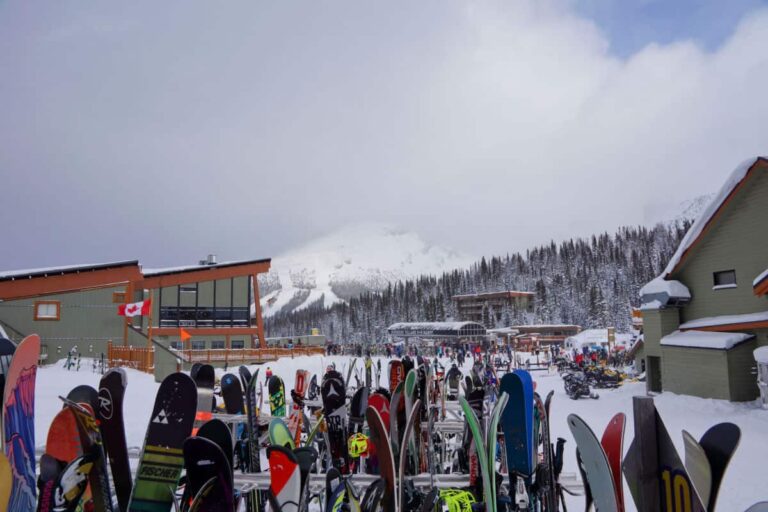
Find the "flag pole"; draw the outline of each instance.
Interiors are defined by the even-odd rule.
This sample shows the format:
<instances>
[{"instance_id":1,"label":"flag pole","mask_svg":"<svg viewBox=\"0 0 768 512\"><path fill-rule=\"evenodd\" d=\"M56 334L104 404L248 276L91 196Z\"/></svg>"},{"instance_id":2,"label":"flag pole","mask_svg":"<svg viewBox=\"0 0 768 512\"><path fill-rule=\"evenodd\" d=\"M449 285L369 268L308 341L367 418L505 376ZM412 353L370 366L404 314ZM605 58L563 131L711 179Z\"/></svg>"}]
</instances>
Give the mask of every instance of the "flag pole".
<instances>
[{"instance_id":1,"label":"flag pole","mask_svg":"<svg viewBox=\"0 0 768 512\"><path fill-rule=\"evenodd\" d=\"M148 339L147 348L150 349L152 340L152 323L153 317L152 319L153 303L153 291L154 290L150 289L150 305L148 325Z\"/></svg>"}]
</instances>

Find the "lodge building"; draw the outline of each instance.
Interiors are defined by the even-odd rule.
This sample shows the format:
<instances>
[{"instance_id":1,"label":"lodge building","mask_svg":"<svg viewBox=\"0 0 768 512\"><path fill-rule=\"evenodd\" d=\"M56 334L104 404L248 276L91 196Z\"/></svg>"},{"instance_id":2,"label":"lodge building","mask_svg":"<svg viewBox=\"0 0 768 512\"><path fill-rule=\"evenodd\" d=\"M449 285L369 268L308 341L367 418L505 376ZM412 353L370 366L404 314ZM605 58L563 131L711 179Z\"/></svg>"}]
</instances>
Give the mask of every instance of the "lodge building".
<instances>
[{"instance_id":1,"label":"lodge building","mask_svg":"<svg viewBox=\"0 0 768 512\"><path fill-rule=\"evenodd\" d=\"M734 401L750 401L758 396L753 350L768 345L768 159L759 157L751 159L735 169L716 196L691 227L662 274L641 289L644 338L636 359L646 372L648 390L652 392L666 391Z\"/></svg>"},{"instance_id":2,"label":"lodge building","mask_svg":"<svg viewBox=\"0 0 768 512\"><path fill-rule=\"evenodd\" d=\"M215 257L210 256L196 265L159 269L143 269L137 260L90 265L79 265L42 269L0 272L0 325L15 342L34 332L41 337L43 358L49 363L64 358L72 349L86 357L96 357L106 352L108 343L140 347L147 346L149 337L166 346L182 349L181 328L192 337L185 348L200 349L231 349L266 347L260 305L257 275L269 271L271 260L265 259L216 263ZM118 305L151 299L151 315L129 318L118 315Z\"/></svg>"},{"instance_id":3,"label":"lodge building","mask_svg":"<svg viewBox=\"0 0 768 512\"><path fill-rule=\"evenodd\" d=\"M506 290L508 291L458 295L452 296L458 317L462 321L474 322L482 324L487 328L493 327L503 320L509 321L517 313L533 312L535 293L531 292ZM512 314L507 320L502 317L505 312Z\"/></svg>"}]
</instances>

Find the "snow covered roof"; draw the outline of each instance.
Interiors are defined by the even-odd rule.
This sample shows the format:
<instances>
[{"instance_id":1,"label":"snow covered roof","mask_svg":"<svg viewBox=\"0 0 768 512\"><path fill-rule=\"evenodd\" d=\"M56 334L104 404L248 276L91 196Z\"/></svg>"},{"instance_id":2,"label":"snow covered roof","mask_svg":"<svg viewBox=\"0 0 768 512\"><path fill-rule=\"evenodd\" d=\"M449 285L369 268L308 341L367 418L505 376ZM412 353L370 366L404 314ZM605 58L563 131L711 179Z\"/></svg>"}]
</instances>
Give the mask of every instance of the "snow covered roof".
<instances>
[{"instance_id":1,"label":"snow covered roof","mask_svg":"<svg viewBox=\"0 0 768 512\"><path fill-rule=\"evenodd\" d=\"M709 349L728 350L745 341L752 338L754 335L743 333L717 332L700 331L690 330L692 331L676 331L662 338L660 342L661 346L668 346Z\"/></svg>"},{"instance_id":2,"label":"snow covered roof","mask_svg":"<svg viewBox=\"0 0 768 512\"><path fill-rule=\"evenodd\" d=\"M753 282L753 286L755 294L760 295L768 294L768 269L767 269L757 276Z\"/></svg>"},{"instance_id":3,"label":"snow covered roof","mask_svg":"<svg viewBox=\"0 0 768 512\"><path fill-rule=\"evenodd\" d=\"M687 287L680 282L675 280L666 280L661 277L657 277L641 288L639 293L641 298L642 303L640 309L645 310L659 309L660 307L688 302L691 298L691 294Z\"/></svg>"},{"instance_id":4,"label":"snow covered roof","mask_svg":"<svg viewBox=\"0 0 768 512\"><path fill-rule=\"evenodd\" d=\"M686 234L660 277L667 277L673 273L686 256L688 252L697 241L705 230L717 216L722 207L735 192L738 187L748 176L753 168L757 168L756 164L760 162L764 164L768 163L765 157L755 157L742 162L731 174L718 192L696 220Z\"/></svg>"},{"instance_id":5,"label":"snow covered roof","mask_svg":"<svg viewBox=\"0 0 768 512\"><path fill-rule=\"evenodd\" d=\"M143 269L142 273L146 277L179 273L186 272L230 267L234 266L261 263L267 263L271 261L268 257L267 259L249 260L230 261L211 264L201 264L153 269Z\"/></svg>"},{"instance_id":6,"label":"snow covered roof","mask_svg":"<svg viewBox=\"0 0 768 512\"><path fill-rule=\"evenodd\" d=\"M523 291L506 290L502 291L481 293L467 294L455 295L451 298L454 300L481 299L503 298L524 297L531 297L535 296L535 292Z\"/></svg>"},{"instance_id":7,"label":"snow covered roof","mask_svg":"<svg viewBox=\"0 0 768 512\"><path fill-rule=\"evenodd\" d=\"M768 311L755 313L732 315L726 315L710 317L706 317L689 321L684 323L679 326L682 330L701 328L708 327L723 326L741 324L749 324L759 322L768 322Z\"/></svg>"},{"instance_id":8,"label":"snow covered roof","mask_svg":"<svg viewBox=\"0 0 768 512\"><path fill-rule=\"evenodd\" d=\"M388 334L395 336L422 336L426 337L433 336L485 336L487 331L484 326L477 322L402 322L393 324L388 327Z\"/></svg>"},{"instance_id":9,"label":"snow covered roof","mask_svg":"<svg viewBox=\"0 0 768 512\"><path fill-rule=\"evenodd\" d=\"M0 271L0 281L32 278L37 277L43 277L96 270L101 270L119 267L138 265L138 261L134 260L124 261L91 264L81 264L42 268L2 271Z\"/></svg>"}]
</instances>

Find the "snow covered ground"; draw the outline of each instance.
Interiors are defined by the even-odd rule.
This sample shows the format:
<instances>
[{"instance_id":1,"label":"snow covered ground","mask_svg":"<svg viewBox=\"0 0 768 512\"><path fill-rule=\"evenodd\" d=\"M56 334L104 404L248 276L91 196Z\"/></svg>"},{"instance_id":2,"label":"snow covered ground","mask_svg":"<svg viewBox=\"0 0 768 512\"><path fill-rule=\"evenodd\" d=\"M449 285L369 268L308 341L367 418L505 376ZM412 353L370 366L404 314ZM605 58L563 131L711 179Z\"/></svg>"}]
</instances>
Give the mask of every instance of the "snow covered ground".
<instances>
[{"instance_id":1,"label":"snow covered ground","mask_svg":"<svg viewBox=\"0 0 768 512\"><path fill-rule=\"evenodd\" d=\"M768 411L761 409L757 403L737 404L719 400L703 399L669 393L663 393L655 398L656 405L682 458L684 452L681 431L685 429L698 439L709 427L719 422L731 421L742 429L742 439L721 488L718 510L741 511L759 500L768 499L768 491L764 486L764 469L768 454ZM564 472L577 473L575 458L575 444L566 423L567 414L575 413L584 418L599 436L610 419L616 412L624 412L628 418L625 445L625 450L633 439L632 396L645 394L645 383L629 383L616 390L598 390L600 399L570 400L564 393L562 381L557 373L532 372L539 392L543 396L551 390L555 391L551 414L552 440L561 437L567 439ZM58 396L67 394L70 389L79 384L89 384L97 388L100 376L85 369L86 363L79 372L67 371L57 365L42 367L38 372L36 399L36 445L40 448L44 447L50 422L61 406ZM141 446L158 385L150 375L128 369L128 382L124 412L129 446ZM292 359L286 358L267 365L251 367L252 372L261 367L259 378L263 380L267 366L284 379L287 389L293 388L295 371L302 368L319 375L329 363L334 362L340 371L345 371L352 358L340 356L336 357L305 356ZM579 510L583 505L583 498L569 497L569 509ZM386 379L387 359L382 359L382 384ZM629 510L634 510L625 484L625 495L630 505ZM221 376L224 372L219 368L216 375ZM469 362L464 369L469 370Z\"/></svg>"}]
</instances>

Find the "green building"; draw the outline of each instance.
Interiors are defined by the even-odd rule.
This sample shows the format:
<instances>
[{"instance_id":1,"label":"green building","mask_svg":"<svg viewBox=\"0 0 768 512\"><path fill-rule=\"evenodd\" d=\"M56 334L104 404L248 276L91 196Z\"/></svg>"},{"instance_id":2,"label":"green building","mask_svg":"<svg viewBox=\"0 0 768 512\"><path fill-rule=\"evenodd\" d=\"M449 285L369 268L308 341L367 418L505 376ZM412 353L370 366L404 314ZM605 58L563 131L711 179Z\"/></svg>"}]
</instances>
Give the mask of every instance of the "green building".
<instances>
[{"instance_id":1,"label":"green building","mask_svg":"<svg viewBox=\"0 0 768 512\"><path fill-rule=\"evenodd\" d=\"M107 344L124 347L149 347L149 338L168 347L193 349L226 350L265 347L265 340L259 298L257 274L269 271L270 259L217 263L213 255L195 265L162 269L143 269L136 260L93 265L80 265L41 269L0 272L0 324L11 338L18 341L28 334L36 333L41 337L43 358L47 364L65 357L71 350L85 357L97 357L107 353ZM126 317L118 314L119 306L149 300L151 313L143 316ZM190 338L182 342L182 332Z\"/></svg>"},{"instance_id":2,"label":"green building","mask_svg":"<svg viewBox=\"0 0 768 512\"><path fill-rule=\"evenodd\" d=\"M735 401L750 401L758 397L753 349L768 344L768 160L761 157L746 161L734 171L711 203L691 227L662 274L641 289L644 341L635 358L646 370L648 391L665 391Z\"/></svg>"}]
</instances>

